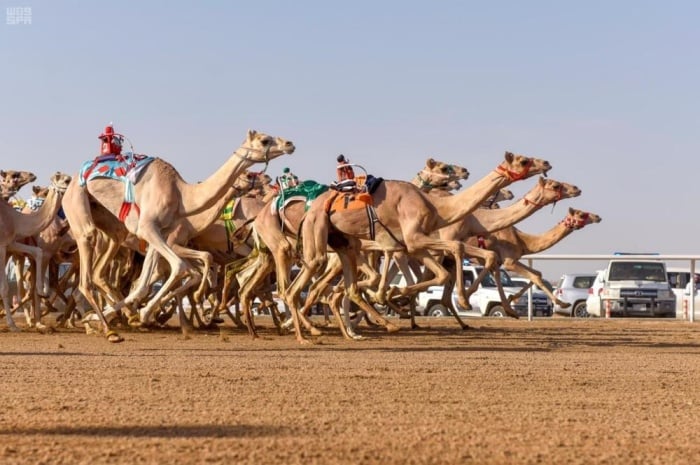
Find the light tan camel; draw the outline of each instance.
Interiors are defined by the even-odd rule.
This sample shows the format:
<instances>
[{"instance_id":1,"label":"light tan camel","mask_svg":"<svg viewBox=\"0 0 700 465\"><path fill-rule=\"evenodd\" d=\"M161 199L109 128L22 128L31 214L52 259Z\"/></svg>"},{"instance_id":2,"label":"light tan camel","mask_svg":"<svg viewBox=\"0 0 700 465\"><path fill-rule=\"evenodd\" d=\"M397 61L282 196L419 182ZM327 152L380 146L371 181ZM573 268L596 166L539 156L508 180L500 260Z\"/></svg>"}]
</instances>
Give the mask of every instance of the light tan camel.
<instances>
[{"instance_id":1,"label":"light tan camel","mask_svg":"<svg viewBox=\"0 0 700 465\"><path fill-rule=\"evenodd\" d=\"M173 290L162 300L167 301L176 298L180 301L182 294L191 287L199 283L199 287L193 296L193 305L200 300L212 262L211 254L206 251L188 248L182 245L198 234L219 217L224 206L231 198L246 195L251 189L259 187L263 183L269 183L272 179L264 172L250 172L244 169L234 181L227 192L211 206L201 212L174 220L165 239L179 256L195 266L198 271L184 286ZM99 236L97 259L92 268L92 278L96 288L100 291L110 305L124 299L118 284L122 278L134 275L123 268L132 266L134 253L144 253L146 244L133 234L128 232L121 222L99 205L90 205L96 225L101 232ZM123 307L130 324L134 325L138 318L129 308ZM118 315L116 311L109 309L103 313L107 321ZM188 331L189 325L181 320L183 331ZM154 275L148 285L160 277ZM117 337L114 332L111 336L113 340ZM184 311L178 315L183 318Z\"/></svg>"},{"instance_id":2,"label":"light tan camel","mask_svg":"<svg viewBox=\"0 0 700 465\"><path fill-rule=\"evenodd\" d=\"M140 311L141 322L146 323L160 300L178 280L191 275L189 266L166 242L164 238L178 219L206 210L224 195L233 181L245 169L256 163L266 163L284 154L291 154L295 148L292 142L255 131L248 131L246 138L242 144L216 172L203 182L195 184L186 183L172 165L158 158L151 162L143 171L134 186L134 203L139 209L132 209L123 220L128 231L146 241L149 245L142 273L135 288L126 298L113 306L114 311L119 311L122 307L131 305L146 296L150 276L160 255L170 264L170 274L163 286ZM119 342L124 339L111 333L101 309L92 295L91 268L94 261L93 254L97 233L90 211L90 198L94 199L115 217L119 217L124 199L124 186L121 181L105 178L96 178L88 181L84 188L76 181L69 186L64 202L64 210L78 245L81 263L80 268L80 289L98 315L110 341Z\"/></svg>"},{"instance_id":3,"label":"light tan camel","mask_svg":"<svg viewBox=\"0 0 700 465\"><path fill-rule=\"evenodd\" d=\"M313 202L302 223L303 257L303 267L285 297L294 317L298 319L301 292L324 266L327 258L326 250L329 244L338 254L343 264L345 289L349 299L372 316L390 331L398 329L384 318L362 298L356 284L357 255L360 248L360 239L372 239L385 250L398 250L404 248L434 274L434 278L407 287L401 290L402 295L413 295L433 285L439 285L448 279L448 273L431 254L440 253L457 258L461 256L463 247L460 241L447 241L431 237L431 232L459 221L479 206L484 200L512 182L547 172L552 168L547 161L506 152L505 159L493 172L466 189L453 196L428 198L410 183L395 181L386 181L379 186L372 196L377 220L375 225L370 224L365 209L338 211L329 216L325 203L334 194L330 192L324 193ZM295 324L296 339L300 342L310 342L303 337L299 326ZM370 237L373 230L376 236Z\"/></svg>"},{"instance_id":4,"label":"light tan camel","mask_svg":"<svg viewBox=\"0 0 700 465\"><path fill-rule=\"evenodd\" d=\"M50 263L57 252L67 245L66 235L68 228L67 222L63 219L56 215L51 223L40 232L21 241L27 245L35 246L41 249L43 254L41 275L45 277ZM33 296L38 292L34 287L36 280L36 270L34 262L30 262L30 267L25 275L24 270L25 256L19 256L15 262L15 272L17 279L17 287L18 307L23 307L27 322L31 325L34 301ZM33 194L25 203L22 213L31 213L39 209L47 199L51 191L51 187L34 185L32 189ZM48 291L55 296L55 290L49 286ZM43 289L40 293L45 294Z\"/></svg>"},{"instance_id":5,"label":"light tan camel","mask_svg":"<svg viewBox=\"0 0 700 465\"><path fill-rule=\"evenodd\" d=\"M72 178L68 175L57 172L51 178L51 191L43 206L36 211L28 214L18 212L5 202L0 202L0 264L0 292L6 312L6 320L10 330L17 331L18 329L12 317L12 304L9 294L9 289L5 267L8 253L29 255L34 261L37 269L42 269L43 255L42 251L37 247L20 244L20 240L34 235L47 227L53 220L60 206L61 199ZM42 330L43 326L40 321L39 295L37 293L35 297L34 317L33 324ZM42 290L44 286L44 276L37 274L36 290Z\"/></svg>"},{"instance_id":6,"label":"light tan camel","mask_svg":"<svg viewBox=\"0 0 700 465\"><path fill-rule=\"evenodd\" d=\"M501 283L499 269L494 270L495 280L498 285L502 301L506 304L504 308L509 307L509 303L518 299L533 283L545 292L551 300L564 308L568 307L570 304L559 299L543 284L542 273L520 262L521 256L539 253L550 248L562 240L574 231L580 229L589 224L599 223L602 219L598 215L580 210L569 208L567 215L562 221L548 231L538 235L527 234L514 227L505 228L485 238L483 245L489 249L495 251L503 261L503 268L508 271L516 273L529 279L531 283L516 294L506 299ZM471 237L468 242L474 243L478 239Z\"/></svg>"}]
</instances>

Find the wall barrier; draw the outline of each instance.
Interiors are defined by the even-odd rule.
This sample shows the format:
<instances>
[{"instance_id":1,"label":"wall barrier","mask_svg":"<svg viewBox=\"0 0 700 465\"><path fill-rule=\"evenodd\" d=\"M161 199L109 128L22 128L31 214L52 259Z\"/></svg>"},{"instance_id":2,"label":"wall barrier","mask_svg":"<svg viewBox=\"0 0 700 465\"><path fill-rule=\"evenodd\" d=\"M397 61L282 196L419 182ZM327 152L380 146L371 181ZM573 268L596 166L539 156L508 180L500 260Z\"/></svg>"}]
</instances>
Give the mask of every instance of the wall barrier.
<instances>
[{"instance_id":1,"label":"wall barrier","mask_svg":"<svg viewBox=\"0 0 700 465\"><path fill-rule=\"evenodd\" d=\"M533 267L533 262L541 260L552 260L569 261L573 260L608 261L614 259L619 259L641 261L654 260L682 262L687 261L689 264L690 277L694 276L696 267L696 262L700 259L700 255L677 255L655 254L642 254L638 255L630 254L536 254L532 255L526 255L521 258L526 260L529 267ZM695 298L690 298L688 305L689 322L694 322L695 306ZM533 312L532 303L532 288L529 289L528 294L529 303L528 306L528 320L531 321ZM695 283L693 278L693 291L690 296L695 296Z\"/></svg>"}]
</instances>

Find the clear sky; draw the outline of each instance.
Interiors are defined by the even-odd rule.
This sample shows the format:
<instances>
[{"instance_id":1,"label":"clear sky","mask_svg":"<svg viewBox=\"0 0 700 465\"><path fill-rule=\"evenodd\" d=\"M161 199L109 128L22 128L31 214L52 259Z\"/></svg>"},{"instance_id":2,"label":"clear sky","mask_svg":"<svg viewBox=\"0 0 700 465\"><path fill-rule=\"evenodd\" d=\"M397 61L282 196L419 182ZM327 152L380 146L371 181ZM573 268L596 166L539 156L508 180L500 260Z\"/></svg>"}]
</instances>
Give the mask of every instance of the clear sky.
<instances>
[{"instance_id":1,"label":"clear sky","mask_svg":"<svg viewBox=\"0 0 700 465\"><path fill-rule=\"evenodd\" d=\"M274 161L268 169L275 176L287 165L302 178L328 182L334 178L335 157L341 152L379 177L410 180L430 157L468 167L472 175L465 187L497 167L506 150L547 159L554 166L549 177L579 185L584 194L540 211L518 226L528 233L542 233L561 220L570 206L601 214L603 222L576 232L548 252L553 253L610 253L616 251L697 254L700 135L700 2L690 1L386 1L113 1L0 0L0 90L0 168L34 170L43 185L56 170L72 173L98 152L98 135L109 121L132 141L136 151L167 159L191 183L202 179L215 170L243 140L248 128L294 140L297 152ZM585 262L556 263L538 263L548 278L593 267ZM518 198L529 189L534 179L511 185ZM15 8L31 8L31 25Z\"/></svg>"}]
</instances>

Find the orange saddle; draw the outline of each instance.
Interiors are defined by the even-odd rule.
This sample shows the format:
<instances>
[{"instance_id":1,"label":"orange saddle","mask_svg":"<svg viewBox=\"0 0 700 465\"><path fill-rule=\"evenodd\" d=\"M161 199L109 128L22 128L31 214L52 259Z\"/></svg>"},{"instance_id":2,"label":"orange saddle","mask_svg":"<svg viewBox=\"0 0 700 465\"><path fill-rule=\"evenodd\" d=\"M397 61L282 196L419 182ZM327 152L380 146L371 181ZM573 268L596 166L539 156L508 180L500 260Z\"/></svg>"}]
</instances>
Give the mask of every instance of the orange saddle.
<instances>
[{"instance_id":1,"label":"orange saddle","mask_svg":"<svg viewBox=\"0 0 700 465\"><path fill-rule=\"evenodd\" d=\"M328 199L325 204L325 208L326 212L331 213L350 210L364 209L368 206L373 206L373 201L372 196L366 192L359 192L355 193L337 193Z\"/></svg>"}]
</instances>

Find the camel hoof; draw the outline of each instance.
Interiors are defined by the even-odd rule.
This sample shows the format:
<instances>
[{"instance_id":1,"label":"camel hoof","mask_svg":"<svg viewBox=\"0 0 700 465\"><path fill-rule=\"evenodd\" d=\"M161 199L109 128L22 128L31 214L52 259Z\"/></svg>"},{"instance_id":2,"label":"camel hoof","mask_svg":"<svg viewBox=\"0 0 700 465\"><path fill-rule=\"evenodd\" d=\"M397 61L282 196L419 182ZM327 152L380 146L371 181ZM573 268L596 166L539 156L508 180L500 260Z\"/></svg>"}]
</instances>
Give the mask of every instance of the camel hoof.
<instances>
[{"instance_id":1,"label":"camel hoof","mask_svg":"<svg viewBox=\"0 0 700 465\"><path fill-rule=\"evenodd\" d=\"M464 301L460 299L458 299L458 304L464 311L468 311L472 310L472 307L468 301Z\"/></svg>"},{"instance_id":2,"label":"camel hoof","mask_svg":"<svg viewBox=\"0 0 700 465\"><path fill-rule=\"evenodd\" d=\"M9 331L12 332L18 333L22 331L21 330L19 327L12 325L10 326L9 327Z\"/></svg>"},{"instance_id":3,"label":"camel hoof","mask_svg":"<svg viewBox=\"0 0 700 465\"><path fill-rule=\"evenodd\" d=\"M567 308L571 307L571 303L560 301L559 300L558 305L562 308Z\"/></svg>"},{"instance_id":4,"label":"camel hoof","mask_svg":"<svg viewBox=\"0 0 700 465\"><path fill-rule=\"evenodd\" d=\"M356 334L352 335L351 334L351 339L355 341L362 341L367 339L364 336Z\"/></svg>"},{"instance_id":5,"label":"camel hoof","mask_svg":"<svg viewBox=\"0 0 700 465\"><path fill-rule=\"evenodd\" d=\"M51 334L55 332L55 330L51 327L40 323L36 325L36 327L37 331L41 334Z\"/></svg>"},{"instance_id":6,"label":"camel hoof","mask_svg":"<svg viewBox=\"0 0 700 465\"><path fill-rule=\"evenodd\" d=\"M127 322L129 327L134 328L138 328L142 325L141 324L140 318L138 314L133 314L128 317L128 318Z\"/></svg>"},{"instance_id":7,"label":"camel hoof","mask_svg":"<svg viewBox=\"0 0 700 465\"><path fill-rule=\"evenodd\" d=\"M309 331L312 336L321 336L323 333L317 328L313 326L312 326Z\"/></svg>"},{"instance_id":8,"label":"camel hoof","mask_svg":"<svg viewBox=\"0 0 700 465\"><path fill-rule=\"evenodd\" d=\"M396 332L400 330L400 327L390 323L386 325L386 328L387 332L391 333Z\"/></svg>"},{"instance_id":9,"label":"camel hoof","mask_svg":"<svg viewBox=\"0 0 700 465\"><path fill-rule=\"evenodd\" d=\"M302 338L297 338L297 341L302 345L311 345L313 344L312 341L309 340L305 338L301 337Z\"/></svg>"},{"instance_id":10,"label":"camel hoof","mask_svg":"<svg viewBox=\"0 0 700 465\"><path fill-rule=\"evenodd\" d=\"M124 338L120 336L117 332L113 331L109 331L106 335L108 341L112 343L119 343L124 341Z\"/></svg>"}]
</instances>

